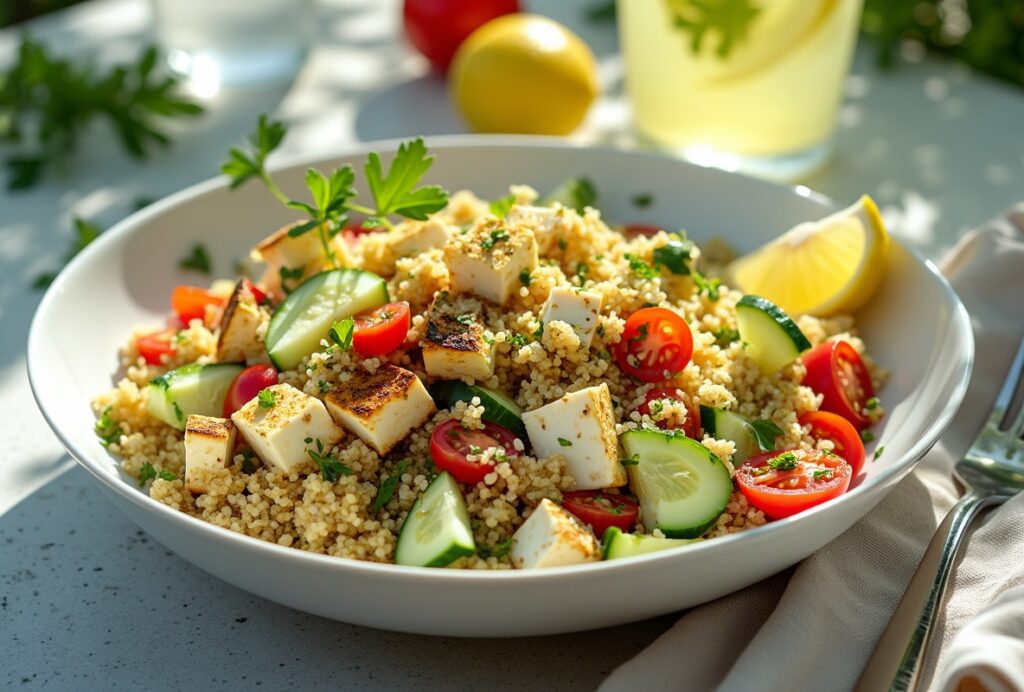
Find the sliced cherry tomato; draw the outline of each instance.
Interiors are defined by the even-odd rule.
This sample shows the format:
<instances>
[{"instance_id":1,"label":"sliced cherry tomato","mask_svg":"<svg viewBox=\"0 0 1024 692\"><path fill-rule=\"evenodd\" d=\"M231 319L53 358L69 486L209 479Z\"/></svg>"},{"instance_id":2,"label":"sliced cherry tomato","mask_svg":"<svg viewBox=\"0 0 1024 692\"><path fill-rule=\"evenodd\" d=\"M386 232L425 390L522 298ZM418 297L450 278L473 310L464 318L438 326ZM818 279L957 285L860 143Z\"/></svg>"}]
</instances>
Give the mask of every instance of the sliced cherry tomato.
<instances>
[{"instance_id":1,"label":"sliced cherry tomato","mask_svg":"<svg viewBox=\"0 0 1024 692\"><path fill-rule=\"evenodd\" d=\"M740 489L750 504L772 519L781 519L803 511L842 494L848 489L852 475L851 466L840 456L816 450L810 451L797 449L771 452L749 458L738 470L735 477Z\"/></svg>"},{"instance_id":2,"label":"sliced cherry tomato","mask_svg":"<svg viewBox=\"0 0 1024 692\"><path fill-rule=\"evenodd\" d=\"M823 396L821 409L842 416L860 431L873 422L866 412L867 401L875 396L869 372L859 354L848 342L840 340L830 340L819 345L802 356L807 371L802 383Z\"/></svg>"},{"instance_id":3,"label":"sliced cherry tomato","mask_svg":"<svg viewBox=\"0 0 1024 692\"><path fill-rule=\"evenodd\" d=\"M247 368L238 374L231 384L224 401L223 414L226 419L258 395L263 389L278 384L278 371L270 365L255 365Z\"/></svg>"},{"instance_id":4,"label":"sliced cherry tomato","mask_svg":"<svg viewBox=\"0 0 1024 692\"><path fill-rule=\"evenodd\" d=\"M459 421L452 419L442 423L435 428L430 440L431 455L438 469L449 472L458 482L466 484L475 484L483 481L484 477L495 469L494 465L470 461L466 458L472 454L477 454L489 448L502 447L509 458L519 454L514 445L516 437L512 432L491 422L485 422L482 430L466 430Z\"/></svg>"},{"instance_id":5,"label":"sliced cherry tomato","mask_svg":"<svg viewBox=\"0 0 1024 692\"><path fill-rule=\"evenodd\" d=\"M252 294L254 298L259 305L265 305L270 303L268 294L247 278L242 279L244 285Z\"/></svg>"},{"instance_id":6,"label":"sliced cherry tomato","mask_svg":"<svg viewBox=\"0 0 1024 692\"><path fill-rule=\"evenodd\" d=\"M175 350L173 339L175 330L162 330L141 336L136 339L136 349L148 365L162 365L162 355L171 356Z\"/></svg>"},{"instance_id":7,"label":"sliced cherry tomato","mask_svg":"<svg viewBox=\"0 0 1024 692\"><path fill-rule=\"evenodd\" d=\"M642 415L651 415L651 402L667 399L678 402L682 402L675 388L656 388L651 390L645 395L645 399L636 410ZM700 423L699 418L690 407L686 406L687 416L682 429L685 435L691 439L700 440ZM659 428L665 429L669 427L667 421L660 420L656 422Z\"/></svg>"},{"instance_id":8,"label":"sliced cherry tomato","mask_svg":"<svg viewBox=\"0 0 1024 692\"><path fill-rule=\"evenodd\" d=\"M405 34L414 47L427 58L438 72L445 73L458 47L472 32L485 23L499 16L520 11L518 0L423 0L405 0L403 14Z\"/></svg>"},{"instance_id":9,"label":"sliced cherry tomato","mask_svg":"<svg viewBox=\"0 0 1024 692\"><path fill-rule=\"evenodd\" d=\"M206 310L207 306L214 306L223 307L226 301L223 297L218 296L203 288L184 285L178 285L171 293L171 305L173 310L182 322L187 326L192 319L205 319Z\"/></svg>"},{"instance_id":10,"label":"sliced cherry tomato","mask_svg":"<svg viewBox=\"0 0 1024 692\"><path fill-rule=\"evenodd\" d=\"M623 531L629 531L636 521L639 509L637 502L630 497L595 490L564 493L563 507L592 528L597 537L601 538L608 528L614 526Z\"/></svg>"},{"instance_id":11,"label":"sliced cherry tomato","mask_svg":"<svg viewBox=\"0 0 1024 692\"><path fill-rule=\"evenodd\" d=\"M627 224L621 227L621 233L628 239L632 239L640 236L649 237L654 235L663 230L662 227L650 224L637 223L633 224Z\"/></svg>"},{"instance_id":12,"label":"sliced cherry tomato","mask_svg":"<svg viewBox=\"0 0 1024 692\"><path fill-rule=\"evenodd\" d=\"M617 361L621 369L630 375L646 382L655 382L664 380L683 369L690 361L693 350L692 334L684 319L674 311L664 308L652 307L638 310L627 318L622 338L616 349Z\"/></svg>"},{"instance_id":13,"label":"sliced cherry tomato","mask_svg":"<svg viewBox=\"0 0 1024 692\"><path fill-rule=\"evenodd\" d=\"M402 345L409 330L411 322L410 305L405 301L391 303L359 313L354 319L353 348L362 356L376 356L390 353Z\"/></svg>"},{"instance_id":14,"label":"sliced cherry tomato","mask_svg":"<svg viewBox=\"0 0 1024 692\"><path fill-rule=\"evenodd\" d=\"M810 436L817 440L832 440L834 447L833 451L843 457L851 467L851 475L855 477L863 466L865 458L865 448L858 432L846 419L838 415L825 411L816 411L804 414L799 419L799 425L804 426L810 426Z\"/></svg>"}]
</instances>

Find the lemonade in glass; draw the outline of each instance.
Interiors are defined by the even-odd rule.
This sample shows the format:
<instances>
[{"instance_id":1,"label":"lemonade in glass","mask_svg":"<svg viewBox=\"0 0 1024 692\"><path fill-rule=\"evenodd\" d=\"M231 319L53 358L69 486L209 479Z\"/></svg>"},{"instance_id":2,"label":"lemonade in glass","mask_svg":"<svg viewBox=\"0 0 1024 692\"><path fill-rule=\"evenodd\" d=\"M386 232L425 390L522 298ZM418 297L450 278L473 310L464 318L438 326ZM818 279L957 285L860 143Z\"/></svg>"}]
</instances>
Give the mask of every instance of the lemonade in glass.
<instances>
[{"instance_id":1,"label":"lemonade in glass","mask_svg":"<svg viewBox=\"0 0 1024 692\"><path fill-rule=\"evenodd\" d=\"M810 171L825 160L844 81L853 52L862 0L618 0L618 20L635 128L642 139L662 149L669 149L698 162L774 178L793 179Z\"/></svg>"}]
</instances>

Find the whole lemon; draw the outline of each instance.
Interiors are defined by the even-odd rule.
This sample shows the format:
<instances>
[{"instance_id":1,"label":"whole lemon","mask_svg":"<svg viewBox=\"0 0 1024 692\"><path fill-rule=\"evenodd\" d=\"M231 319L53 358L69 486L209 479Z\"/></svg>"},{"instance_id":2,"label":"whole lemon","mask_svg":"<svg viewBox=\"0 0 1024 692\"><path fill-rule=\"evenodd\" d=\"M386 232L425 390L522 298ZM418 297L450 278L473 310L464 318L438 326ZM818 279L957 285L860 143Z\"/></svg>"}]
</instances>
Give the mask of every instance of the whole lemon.
<instances>
[{"instance_id":1,"label":"whole lemon","mask_svg":"<svg viewBox=\"0 0 1024 692\"><path fill-rule=\"evenodd\" d=\"M599 91L595 59L587 45L575 34L559 23L544 17L526 14L510 14L495 19L481 26L464 41L455 55L450 75L454 101L472 128L478 131L558 135L569 134L581 123Z\"/></svg>"}]
</instances>

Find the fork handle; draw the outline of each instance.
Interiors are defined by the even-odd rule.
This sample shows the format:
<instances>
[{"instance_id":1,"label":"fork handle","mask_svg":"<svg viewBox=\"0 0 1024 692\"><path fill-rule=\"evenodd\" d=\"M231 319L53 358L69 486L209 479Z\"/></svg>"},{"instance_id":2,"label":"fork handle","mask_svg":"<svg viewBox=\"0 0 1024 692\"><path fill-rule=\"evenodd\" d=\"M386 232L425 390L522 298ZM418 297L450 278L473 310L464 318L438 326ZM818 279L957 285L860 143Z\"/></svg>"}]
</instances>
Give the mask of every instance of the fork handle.
<instances>
[{"instance_id":1,"label":"fork handle","mask_svg":"<svg viewBox=\"0 0 1024 692\"><path fill-rule=\"evenodd\" d=\"M971 490L955 504L936 531L915 573L854 688L856 692L876 692L882 689L903 692L916 688L929 635L943 597L949 576L960 545L969 525L981 509L998 501L995 497Z\"/></svg>"}]
</instances>

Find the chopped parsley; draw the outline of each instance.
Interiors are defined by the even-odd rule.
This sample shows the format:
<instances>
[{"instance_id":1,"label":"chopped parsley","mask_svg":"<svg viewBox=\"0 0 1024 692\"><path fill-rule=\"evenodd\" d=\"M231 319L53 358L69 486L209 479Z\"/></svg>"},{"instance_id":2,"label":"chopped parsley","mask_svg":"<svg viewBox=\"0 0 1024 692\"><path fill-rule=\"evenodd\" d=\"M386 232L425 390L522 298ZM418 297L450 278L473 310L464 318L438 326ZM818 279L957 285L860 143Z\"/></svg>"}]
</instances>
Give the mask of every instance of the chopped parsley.
<instances>
[{"instance_id":1,"label":"chopped parsley","mask_svg":"<svg viewBox=\"0 0 1024 692\"><path fill-rule=\"evenodd\" d=\"M755 438L759 448L763 453L775 450L775 442L778 437L783 435L783 431L772 421L767 419L756 419L748 422L749 429Z\"/></svg>"},{"instance_id":2,"label":"chopped parsley","mask_svg":"<svg viewBox=\"0 0 1024 692\"><path fill-rule=\"evenodd\" d=\"M574 444L569 440L564 438L558 437L557 440L560 446L565 447L570 447Z\"/></svg>"},{"instance_id":3,"label":"chopped parsley","mask_svg":"<svg viewBox=\"0 0 1024 692\"><path fill-rule=\"evenodd\" d=\"M243 458L241 469L242 473L250 474L255 471L254 454L251 449L242 449L240 452Z\"/></svg>"},{"instance_id":4,"label":"chopped parsley","mask_svg":"<svg viewBox=\"0 0 1024 692\"><path fill-rule=\"evenodd\" d=\"M627 253L624 256L628 262L630 271L639 278L644 279L650 279L657 278L660 274L659 270L641 258L633 254Z\"/></svg>"},{"instance_id":5,"label":"chopped parsley","mask_svg":"<svg viewBox=\"0 0 1024 692\"><path fill-rule=\"evenodd\" d=\"M482 545L478 547L477 552L478 556L485 559L489 557L501 558L507 555L515 541L514 537L510 537L505 540L492 547L493 546Z\"/></svg>"},{"instance_id":6,"label":"chopped parsley","mask_svg":"<svg viewBox=\"0 0 1024 692\"><path fill-rule=\"evenodd\" d=\"M182 410L177 402L173 402L173 408L175 412L175 416L179 422L184 422L185 416Z\"/></svg>"},{"instance_id":7,"label":"chopped parsley","mask_svg":"<svg viewBox=\"0 0 1024 692\"><path fill-rule=\"evenodd\" d=\"M832 478L833 472L831 469L821 469L813 471L813 480L828 479Z\"/></svg>"},{"instance_id":8,"label":"chopped parsley","mask_svg":"<svg viewBox=\"0 0 1024 692\"><path fill-rule=\"evenodd\" d=\"M353 472L351 468L332 456L323 454L323 445L321 441L316 440L318 451L311 449L307 449L307 453L314 462L319 466L322 477L327 481L332 483L337 481L342 476L351 476Z\"/></svg>"},{"instance_id":9,"label":"chopped parsley","mask_svg":"<svg viewBox=\"0 0 1024 692\"><path fill-rule=\"evenodd\" d=\"M883 453L885 448L884 445L878 447L875 451L873 455L873 461L879 459Z\"/></svg>"},{"instance_id":10,"label":"chopped parsley","mask_svg":"<svg viewBox=\"0 0 1024 692\"><path fill-rule=\"evenodd\" d=\"M634 466L640 464L639 453L634 454L627 458L621 459L620 462L623 466Z\"/></svg>"},{"instance_id":11,"label":"chopped parsley","mask_svg":"<svg viewBox=\"0 0 1024 692\"><path fill-rule=\"evenodd\" d=\"M504 218L516 202L516 198L514 194L509 194L509 195L499 198L490 202L489 207L491 213L500 219Z\"/></svg>"},{"instance_id":12,"label":"chopped parsley","mask_svg":"<svg viewBox=\"0 0 1024 692\"><path fill-rule=\"evenodd\" d=\"M401 460L395 467L389 475L381 484L379 488L373 504L373 510L380 510L391 500L401 476L409 465L409 460Z\"/></svg>"},{"instance_id":13,"label":"chopped parsley","mask_svg":"<svg viewBox=\"0 0 1024 692\"><path fill-rule=\"evenodd\" d=\"M664 400L659 399L651 402L649 407L652 415L657 415L661 414L664 409Z\"/></svg>"},{"instance_id":14,"label":"chopped parsley","mask_svg":"<svg viewBox=\"0 0 1024 692\"><path fill-rule=\"evenodd\" d=\"M280 284L282 289L285 294L289 294L298 286L298 282L302 277L304 273L304 267L299 267L291 268L283 266L279 269Z\"/></svg>"},{"instance_id":15,"label":"chopped parsley","mask_svg":"<svg viewBox=\"0 0 1024 692\"><path fill-rule=\"evenodd\" d=\"M567 249L567 240L563 237L559 237L557 241L557 246L558 244L559 249L563 251Z\"/></svg>"},{"instance_id":16,"label":"chopped parsley","mask_svg":"<svg viewBox=\"0 0 1024 692\"><path fill-rule=\"evenodd\" d=\"M516 348L521 348L525 346L529 343L528 339L524 335L516 333L512 335L509 341L512 346Z\"/></svg>"},{"instance_id":17,"label":"chopped parsley","mask_svg":"<svg viewBox=\"0 0 1024 692\"><path fill-rule=\"evenodd\" d=\"M138 478L138 485L140 488L144 487L147 482L153 480L157 477L157 473L152 464L148 462L144 462L140 468Z\"/></svg>"},{"instance_id":18,"label":"chopped parsley","mask_svg":"<svg viewBox=\"0 0 1024 692\"><path fill-rule=\"evenodd\" d=\"M797 468L798 461L796 455L792 452L786 452L768 460L767 464L771 468L777 470L793 470Z\"/></svg>"},{"instance_id":19,"label":"chopped parsley","mask_svg":"<svg viewBox=\"0 0 1024 692\"><path fill-rule=\"evenodd\" d=\"M333 323L328 333L331 340L343 350L351 349L354 331L354 320L351 316Z\"/></svg>"},{"instance_id":20,"label":"chopped parsley","mask_svg":"<svg viewBox=\"0 0 1024 692\"><path fill-rule=\"evenodd\" d=\"M331 390L331 385L326 381L321 378L318 382L318 388L320 393L324 394Z\"/></svg>"},{"instance_id":21,"label":"chopped parsley","mask_svg":"<svg viewBox=\"0 0 1024 692\"><path fill-rule=\"evenodd\" d=\"M258 404L260 408L273 408L276 404L276 394L268 388L260 391L257 397Z\"/></svg>"},{"instance_id":22,"label":"chopped parsley","mask_svg":"<svg viewBox=\"0 0 1024 692\"><path fill-rule=\"evenodd\" d=\"M483 250L488 251L492 250L496 244L501 241L508 240L510 236L507 230L503 228L498 228L491 231L488 237L481 242L481 246Z\"/></svg>"},{"instance_id":23,"label":"chopped parsley","mask_svg":"<svg viewBox=\"0 0 1024 692\"><path fill-rule=\"evenodd\" d=\"M872 397L867 400L865 406L866 410L870 411L874 411L880 405L880 401L878 397Z\"/></svg>"},{"instance_id":24,"label":"chopped parsley","mask_svg":"<svg viewBox=\"0 0 1024 692\"><path fill-rule=\"evenodd\" d=\"M654 249L652 257L655 265L663 266L675 275L690 275L691 271L689 264L693 247L693 242L685 240L676 234L672 234L669 241L666 245Z\"/></svg>"},{"instance_id":25,"label":"chopped parsley","mask_svg":"<svg viewBox=\"0 0 1024 692\"><path fill-rule=\"evenodd\" d=\"M532 279L531 273L525 269L519 273L519 279L523 286L528 287L531 285Z\"/></svg>"},{"instance_id":26,"label":"chopped parsley","mask_svg":"<svg viewBox=\"0 0 1024 692\"><path fill-rule=\"evenodd\" d=\"M462 314L455 318L457 322L461 324L466 326L470 326L475 323L475 319L474 315L470 314Z\"/></svg>"},{"instance_id":27,"label":"chopped parsley","mask_svg":"<svg viewBox=\"0 0 1024 692\"><path fill-rule=\"evenodd\" d=\"M649 193L640 193L632 197L632 203L639 208L648 208L654 201L654 196Z\"/></svg>"},{"instance_id":28,"label":"chopped parsley","mask_svg":"<svg viewBox=\"0 0 1024 692\"><path fill-rule=\"evenodd\" d=\"M179 268L183 270L191 270L208 275L212 272L211 262L208 252L200 242L193 246L190 254L182 259L179 263Z\"/></svg>"},{"instance_id":29,"label":"chopped parsley","mask_svg":"<svg viewBox=\"0 0 1024 692\"><path fill-rule=\"evenodd\" d=\"M543 336L544 332L544 325L542 321L532 335L535 340L541 340Z\"/></svg>"},{"instance_id":30,"label":"chopped parsley","mask_svg":"<svg viewBox=\"0 0 1024 692\"><path fill-rule=\"evenodd\" d=\"M740 339L739 331L733 328L727 327L722 328L711 332L715 338L715 344L722 348L724 348Z\"/></svg>"},{"instance_id":31,"label":"chopped parsley","mask_svg":"<svg viewBox=\"0 0 1024 692\"><path fill-rule=\"evenodd\" d=\"M177 476L173 472L166 470L162 470L157 473L157 478L166 481L173 481L177 479Z\"/></svg>"},{"instance_id":32,"label":"chopped parsley","mask_svg":"<svg viewBox=\"0 0 1024 692\"><path fill-rule=\"evenodd\" d=\"M577 263L575 274L576 278L578 279L581 286L585 283L587 274L588 274L589 270L587 263L581 261Z\"/></svg>"},{"instance_id":33,"label":"chopped parsley","mask_svg":"<svg viewBox=\"0 0 1024 692\"><path fill-rule=\"evenodd\" d=\"M860 434L862 441L866 443L870 443L876 439L875 435L870 431L866 430L862 430Z\"/></svg>"},{"instance_id":34,"label":"chopped parsley","mask_svg":"<svg viewBox=\"0 0 1024 692\"><path fill-rule=\"evenodd\" d=\"M111 417L112 406L108 406L102 412L94 427L94 431L100 439L102 445L107 446L118 441L123 433L122 426Z\"/></svg>"},{"instance_id":35,"label":"chopped parsley","mask_svg":"<svg viewBox=\"0 0 1024 692\"><path fill-rule=\"evenodd\" d=\"M693 270L692 275L698 294L705 293L711 301L716 301L720 299L720 293L721 279L715 278L709 279L703 276L700 272Z\"/></svg>"}]
</instances>

